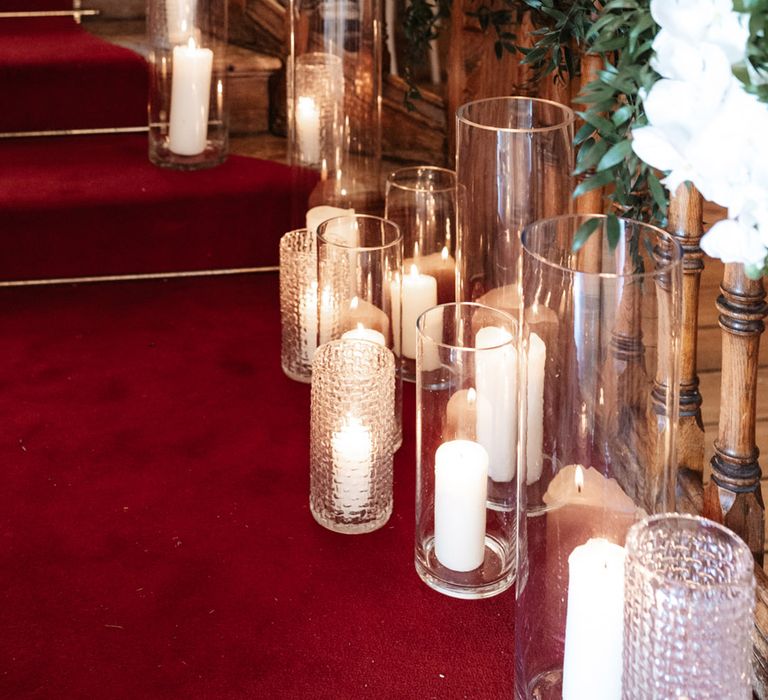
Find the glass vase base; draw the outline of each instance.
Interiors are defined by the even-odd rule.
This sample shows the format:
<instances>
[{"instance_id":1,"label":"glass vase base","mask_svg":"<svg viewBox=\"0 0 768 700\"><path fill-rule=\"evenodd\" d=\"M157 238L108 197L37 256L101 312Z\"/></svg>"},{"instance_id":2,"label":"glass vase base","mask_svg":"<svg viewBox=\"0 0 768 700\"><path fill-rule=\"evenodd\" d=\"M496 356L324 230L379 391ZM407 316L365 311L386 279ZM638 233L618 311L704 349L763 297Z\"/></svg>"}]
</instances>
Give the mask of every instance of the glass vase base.
<instances>
[{"instance_id":1,"label":"glass vase base","mask_svg":"<svg viewBox=\"0 0 768 700\"><path fill-rule=\"evenodd\" d=\"M312 376L310 371L303 372L301 371L294 371L288 368L284 365L282 365L282 369L284 374L290 379L301 383L310 384Z\"/></svg>"},{"instance_id":2,"label":"glass vase base","mask_svg":"<svg viewBox=\"0 0 768 700\"><path fill-rule=\"evenodd\" d=\"M563 672L561 668L558 668L542 672L533 678L526 688L516 687L516 700L562 700L562 684Z\"/></svg>"},{"instance_id":3,"label":"glass vase base","mask_svg":"<svg viewBox=\"0 0 768 700\"><path fill-rule=\"evenodd\" d=\"M323 513L316 511L312 503L310 503L310 509L313 517L318 524L329 530L342 534L348 534L352 535L369 533L381 528L387 523L391 515L392 511L391 507L383 512L378 518L370 520L365 520L345 518L340 514L336 517L327 513Z\"/></svg>"},{"instance_id":4,"label":"glass vase base","mask_svg":"<svg viewBox=\"0 0 768 700\"><path fill-rule=\"evenodd\" d=\"M227 149L224 144L209 142L202 153L190 156L175 154L168 148L167 143L150 143L149 161L159 167L187 171L191 171L215 167L223 163L227 157Z\"/></svg>"},{"instance_id":5,"label":"glass vase base","mask_svg":"<svg viewBox=\"0 0 768 700\"><path fill-rule=\"evenodd\" d=\"M462 599L482 599L495 596L510 588L515 580L515 568L507 564L514 556L514 552L510 552L495 539L486 535L485 542L485 559L482 565L476 569L466 572L460 572L449 569L441 564L436 556L434 546L434 537L424 543L423 550L424 562L418 555L415 561L415 568L422 581L435 590L447 596Z\"/></svg>"}]
</instances>

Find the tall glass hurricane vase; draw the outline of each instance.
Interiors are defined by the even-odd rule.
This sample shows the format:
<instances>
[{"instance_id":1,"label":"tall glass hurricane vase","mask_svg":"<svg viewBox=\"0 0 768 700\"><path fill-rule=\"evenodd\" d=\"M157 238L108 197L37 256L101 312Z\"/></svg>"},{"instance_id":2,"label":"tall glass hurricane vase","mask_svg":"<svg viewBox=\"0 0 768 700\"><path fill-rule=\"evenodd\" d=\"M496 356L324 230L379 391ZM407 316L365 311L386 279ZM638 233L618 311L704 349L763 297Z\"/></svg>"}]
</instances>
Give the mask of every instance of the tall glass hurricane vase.
<instances>
[{"instance_id":1,"label":"tall glass hurricane vase","mask_svg":"<svg viewBox=\"0 0 768 700\"><path fill-rule=\"evenodd\" d=\"M287 67L287 103L289 158L297 183L301 182L303 192L315 184L309 202L311 207L323 205L354 209L359 213L380 213L381 201L379 178L381 154L381 8L379 0L291 0L289 4L290 32L290 52Z\"/></svg>"},{"instance_id":2,"label":"tall glass hurricane vase","mask_svg":"<svg viewBox=\"0 0 768 700\"><path fill-rule=\"evenodd\" d=\"M540 219L571 212L574 113L568 108L552 101L525 97L498 97L467 103L457 111L457 182L466 188L466 206L460 207L457 249L458 301L474 301L512 312L518 307L517 274L520 251L519 235L524 226Z\"/></svg>"},{"instance_id":3,"label":"tall glass hurricane vase","mask_svg":"<svg viewBox=\"0 0 768 700\"><path fill-rule=\"evenodd\" d=\"M149 138L149 158L154 164L166 167L191 170L217 165L225 160L228 150L228 116L226 86L227 0L148 0L147 26L150 49Z\"/></svg>"},{"instance_id":4,"label":"tall glass hurricane vase","mask_svg":"<svg viewBox=\"0 0 768 700\"><path fill-rule=\"evenodd\" d=\"M676 450L679 338L683 254L678 243L663 230L636 222L598 217L562 216L528 225L522 235L521 375L520 447L521 473L518 479L518 570L516 636L516 698L568 700L619 698L622 685L622 658L624 546L629 527L645 514L673 510ZM589 245L574 252L575 232L591 217L595 231Z\"/></svg>"}]
</instances>

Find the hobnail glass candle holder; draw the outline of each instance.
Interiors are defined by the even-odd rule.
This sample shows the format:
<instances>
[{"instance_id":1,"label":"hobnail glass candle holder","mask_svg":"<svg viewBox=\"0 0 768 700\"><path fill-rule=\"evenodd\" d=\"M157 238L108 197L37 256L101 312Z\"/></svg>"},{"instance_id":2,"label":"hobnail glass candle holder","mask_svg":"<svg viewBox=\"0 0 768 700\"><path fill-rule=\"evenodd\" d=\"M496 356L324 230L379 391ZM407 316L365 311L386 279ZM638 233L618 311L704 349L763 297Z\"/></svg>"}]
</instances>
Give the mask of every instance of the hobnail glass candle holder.
<instances>
[{"instance_id":1,"label":"hobnail glass candle holder","mask_svg":"<svg viewBox=\"0 0 768 700\"><path fill-rule=\"evenodd\" d=\"M751 637L755 599L754 560L747 545L730 530L705 518L678 514L665 514L648 518L631 527L626 542L624 631L623 700L646 700L650 698L689 698L699 700L748 700L751 696Z\"/></svg>"},{"instance_id":2,"label":"hobnail glass candle holder","mask_svg":"<svg viewBox=\"0 0 768 700\"><path fill-rule=\"evenodd\" d=\"M226 159L228 151L228 112L226 82L227 14L227 0L149 0L147 20L150 70L149 115L149 158L152 163L164 167L191 170L218 165Z\"/></svg>"},{"instance_id":3,"label":"hobnail glass candle holder","mask_svg":"<svg viewBox=\"0 0 768 700\"><path fill-rule=\"evenodd\" d=\"M288 151L298 191L312 190L309 206L328 205L369 213L381 213L381 198L379 180L381 153L381 6L380 0L362 0L353 4L342 0L289 0L290 50L286 66Z\"/></svg>"},{"instance_id":4,"label":"hobnail glass candle holder","mask_svg":"<svg viewBox=\"0 0 768 700\"><path fill-rule=\"evenodd\" d=\"M423 582L446 595L461 598L485 598L506 590L514 582L515 544L516 443L517 339L515 319L500 311L472 303L453 303L430 308L419 317L416 389L417 401L417 466L415 567Z\"/></svg>"},{"instance_id":5,"label":"hobnail glass candle holder","mask_svg":"<svg viewBox=\"0 0 768 700\"><path fill-rule=\"evenodd\" d=\"M313 516L318 523L333 531L350 534L370 532L383 526L391 516L393 502L392 485L392 469L394 449L392 438L392 419L395 401L395 360L391 351L377 343L366 340L342 339L326 343L317 350L313 367L311 395L310 464L310 506Z\"/></svg>"},{"instance_id":6,"label":"hobnail glass candle holder","mask_svg":"<svg viewBox=\"0 0 768 700\"><path fill-rule=\"evenodd\" d=\"M520 255L519 235L524 226L540 219L568 213L572 210L573 135L574 113L566 106L546 100L526 97L493 97L464 104L457 110L457 182L466 187L466 206L460 207L457 249L457 300L483 303L515 314L518 306L518 263Z\"/></svg>"},{"instance_id":7,"label":"hobnail glass candle holder","mask_svg":"<svg viewBox=\"0 0 768 700\"><path fill-rule=\"evenodd\" d=\"M355 215L332 218L319 224L317 236L317 279L319 298L318 346L333 339L352 336L380 343L397 354L401 332L400 303L402 252L402 239L398 225L377 216ZM393 429L397 447L402 443L402 380L398 370L395 382L395 409Z\"/></svg>"},{"instance_id":8,"label":"hobnail glass candle holder","mask_svg":"<svg viewBox=\"0 0 768 700\"><path fill-rule=\"evenodd\" d=\"M566 700L618 697L621 691L624 543L629 526L646 514L674 510L682 272L682 249L670 235L655 227L620 219L590 215L557 217L527 225L522 236L522 291L520 353L527 360L521 363L519 512L515 682L517 699ZM595 229L588 245L574 251L577 230L588 220Z\"/></svg>"},{"instance_id":9,"label":"hobnail glass candle holder","mask_svg":"<svg viewBox=\"0 0 768 700\"><path fill-rule=\"evenodd\" d=\"M403 238L403 250L404 296L402 303L415 319L424 310L434 305L454 302L456 297L456 279L455 246L459 198L465 188L457 186L455 172L442 168L427 166L416 166L400 169L391 173L387 179L385 202L385 217L399 225ZM411 285L409 281L413 273L433 277L436 282L435 298L425 298L422 305L411 309ZM411 356L403 356L402 371L404 380L415 381L415 353Z\"/></svg>"},{"instance_id":10,"label":"hobnail glass candle holder","mask_svg":"<svg viewBox=\"0 0 768 700\"><path fill-rule=\"evenodd\" d=\"M306 229L298 229L287 233L280 239L279 254L280 308L281 314L281 363L283 371L289 378L306 383L310 383L312 363L317 345L318 327L318 291L315 244L315 233Z\"/></svg>"}]
</instances>

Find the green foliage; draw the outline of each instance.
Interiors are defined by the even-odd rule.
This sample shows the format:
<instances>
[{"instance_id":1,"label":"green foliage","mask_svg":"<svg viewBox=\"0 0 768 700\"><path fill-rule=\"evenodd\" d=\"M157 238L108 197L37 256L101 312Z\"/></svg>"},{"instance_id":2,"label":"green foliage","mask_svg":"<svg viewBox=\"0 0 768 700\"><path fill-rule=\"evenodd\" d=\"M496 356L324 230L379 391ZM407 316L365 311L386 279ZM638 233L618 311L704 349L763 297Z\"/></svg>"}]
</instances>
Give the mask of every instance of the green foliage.
<instances>
[{"instance_id":1,"label":"green foliage","mask_svg":"<svg viewBox=\"0 0 768 700\"><path fill-rule=\"evenodd\" d=\"M430 42L439 36L440 22L450 17L451 0L413 0L406 6L403 26L407 42L406 59L404 69L404 78L408 86L405 97L405 105L410 110L414 109L413 100L420 98L420 93L416 84L414 74L414 67L424 62L426 58ZM394 27L387 30L394 31Z\"/></svg>"},{"instance_id":2,"label":"green foliage","mask_svg":"<svg viewBox=\"0 0 768 700\"><path fill-rule=\"evenodd\" d=\"M659 77L650 66L653 40L659 29L650 15L649 0L608 0L585 35L587 52L603 57L603 67L595 79L584 87L578 101L587 109L578 113L585 124L576 137L578 150L575 173L585 176L574 192L574 196L611 183L608 197L617 212L626 217L666 225L668 195L660 183L656 172L637 157L631 149L631 130L647 124L640 96L648 90Z\"/></svg>"},{"instance_id":3,"label":"green foliage","mask_svg":"<svg viewBox=\"0 0 768 700\"><path fill-rule=\"evenodd\" d=\"M742 71L736 71L736 75L744 83L747 90L755 94L764 102L768 102L768 0L734 0L734 10L750 13L750 20L749 24L750 36L747 47L747 56L750 66Z\"/></svg>"}]
</instances>

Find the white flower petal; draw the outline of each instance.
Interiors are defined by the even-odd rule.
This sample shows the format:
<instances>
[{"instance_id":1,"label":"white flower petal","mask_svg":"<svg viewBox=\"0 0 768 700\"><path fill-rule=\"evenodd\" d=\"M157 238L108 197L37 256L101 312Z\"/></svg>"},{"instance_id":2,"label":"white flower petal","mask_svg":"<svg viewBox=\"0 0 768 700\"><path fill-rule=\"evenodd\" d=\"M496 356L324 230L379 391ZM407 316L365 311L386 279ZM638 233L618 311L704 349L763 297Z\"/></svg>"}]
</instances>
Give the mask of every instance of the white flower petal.
<instances>
[{"instance_id":1,"label":"white flower petal","mask_svg":"<svg viewBox=\"0 0 768 700\"><path fill-rule=\"evenodd\" d=\"M725 219L715 224L701 239L701 247L704 252L711 257L718 258L725 263L743 263L747 265L758 266L762 265L768 252L756 229L745 226L733 219Z\"/></svg>"}]
</instances>

